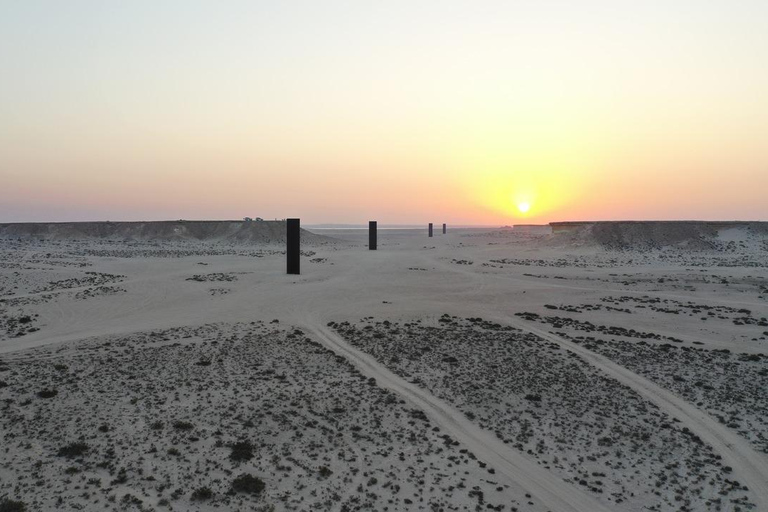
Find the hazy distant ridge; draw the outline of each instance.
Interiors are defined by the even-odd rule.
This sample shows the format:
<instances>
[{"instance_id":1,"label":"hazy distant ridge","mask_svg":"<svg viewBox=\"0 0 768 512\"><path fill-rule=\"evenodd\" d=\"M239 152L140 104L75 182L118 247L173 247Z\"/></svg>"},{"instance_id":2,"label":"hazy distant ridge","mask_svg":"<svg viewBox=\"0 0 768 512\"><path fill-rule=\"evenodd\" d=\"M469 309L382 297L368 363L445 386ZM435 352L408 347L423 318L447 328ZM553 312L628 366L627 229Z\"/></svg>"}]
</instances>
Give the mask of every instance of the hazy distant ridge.
<instances>
[{"instance_id":1,"label":"hazy distant ridge","mask_svg":"<svg viewBox=\"0 0 768 512\"><path fill-rule=\"evenodd\" d=\"M0 223L0 237L11 238L11 237L53 239L107 239L130 240L177 240L222 241L264 244L285 242L286 230L284 221L195 221L178 220L174 221L153 221L119 222L101 221L93 222L31 223ZM315 234L302 229L302 240L309 243L333 242L333 238Z\"/></svg>"},{"instance_id":2,"label":"hazy distant ridge","mask_svg":"<svg viewBox=\"0 0 768 512\"><path fill-rule=\"evenodd\" d=\"M594 222L550 222L555 240L566 241L584 244L594 244L609 249L634 249L638 250L657 249L665 247L683 247L693 250L702 250L719 249L725 240L744 242L768 236L768 222L748 221L598 221Z\"/></svg>"}]
</instances>

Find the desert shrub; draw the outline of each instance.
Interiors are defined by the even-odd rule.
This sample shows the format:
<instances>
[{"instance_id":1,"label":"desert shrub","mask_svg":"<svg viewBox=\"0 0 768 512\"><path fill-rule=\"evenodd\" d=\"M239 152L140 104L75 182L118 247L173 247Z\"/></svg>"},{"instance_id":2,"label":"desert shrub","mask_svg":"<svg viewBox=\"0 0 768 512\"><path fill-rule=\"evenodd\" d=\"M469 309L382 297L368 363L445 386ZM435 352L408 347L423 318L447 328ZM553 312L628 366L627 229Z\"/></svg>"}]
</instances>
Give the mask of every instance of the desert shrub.
<instances>
[{"instance_id":1,"label":"desert shrub","mask_svg":"<svg viewBox=\"0 0 768 512\"><path fill-rule=\"evenodd\" d=\"M239 492L257 495L261 493L265 487L265 483L259 478L249 474L244 473L235 478L232 483L232 488L235 492Z\"/></svg>"},{"instance_id":2,"label":"desert shrub","mask_svg":"<svg viewBox=\"0 0 768 512\"><path fill-rule=\"evenodd\" d=\"M12 500L7 498L3 498L5 499L0 500L0 512L24 512L28 510L25 503L21 501Z\"/></svg>"},{"instance_id":3,"label":"desert shrub","mask_svg":"<svg viewBox=\"0 0 768 512\"><path fill-rule=\"evenodd\" d=\"M173 447L167 450L167 454L174 456L178 456L180 455L180 451L177 448Z\"/></svg>"},{"instance_id":4,"label":"desert shrub","mask_svg":"<svg viewBox=\"0 0 768 512\"><path fill-rule=\"evenodd\" d=\"M194 490L191 495L191 500L196 501L202 501L211 499L213 496L213 491L209 488L204 486Z\"/></svg>"},{"instance_id":5,"label":"desert shrub","mask_svg":"<svg viewBox=\"0 0 768 512\"><path fill-rule=\"evenodd\" d=\"M252 459L254 455L253 453L254 447L250 441L246 440L244 441L240 441L232 444L231 447L230 459L234 461L246 461Z\"/></svg>"},{"instance_id":6,"label":"desert shrub","mask_svg":"<svg viewBox=\"0 0 768 512\"><path fill-rule=\"evenodd\" d=\"M63 457L72 458L81 456L88 452L89 447L86 443L82 442L74 442L59 449L56 456Z\"/></svg>"},{"instance_id":7,"label":"desert shrub","mask_svg":"<svg viewBox=\"0 0 768 512\"><path fill-rule=\"evenodd\" d=\"M125 483L128 481L128 477L126 469L123 466L118 472L117 477L111 481L111 485L116 485Z\"/></svg>"},{"instance_id":8,"label":"desert shrub","mask_svg":"<svg viewBox=\"0 0 768 512\"><path fill-rule=\"evenodd\" d=\"M4 381L0 381L0 388L8 387L9 385L8 383Z\"/></svg>"},{"instance_id":9,"label":"desert shrub","mask_svg":"<svg viewBox=\"0 0 768 512\"><path fill-rule=\"evenodd\" d=\"M173 424L173 428L177 430L188 431L193 429L194 427L192 423L190 422L180 420L176 420Z\"/></svg>"},{"instance_id":10,"label":"desert shrub","mask_svg":"<svg viewBox=\"0 0 768 512\"><path fill-rule=\"evenodd\" d=\"M121 503L126 507L135 506L142 510L143 501L139 498L129 493L124 495L121 499Z\"/></svg>"},{"instance_id":11,"label":"desert shrub","mask_svg":"<svg viewBox=\"0 0 768 512\"><path fill-rule=\"evenodd\" d=\"M109 431L109 426L105 424L102 424L102 425L98 427L98 430L103 433L105 433Z\"/></svg>"},{"instance_id":12,"label":"desert shrub","mask_svg":"<svg viewBox=\"0 0 768 512\"><path fill-rule=\"evenodd\" d=\"M159 421L154 421L154 422L150 424L150 429L155 430L162 430L164 426L163 422L158 420Z\"/></svg>"},{"instance_id":13,"label":"desert shrub","mask_svg":"<svg viewBox=\"0 0 768 512\"><path fill-rule=\"evenodd\" d=\"M47 399L48 398L52 398L58 395L58 391L54 389L44 389L37 393L38 397Z\"/></svg>"},{"instance_id":14,"label":"desert shrub","mask_svg":"<svg viewBox=\"0 0 768 512\"><path fill-rule=\"evenodd\" d=\"M328 477L333 473L330 469L325 466L321 466L318 471L319 475L324 478Z\"/></svg>"}]
</instances>

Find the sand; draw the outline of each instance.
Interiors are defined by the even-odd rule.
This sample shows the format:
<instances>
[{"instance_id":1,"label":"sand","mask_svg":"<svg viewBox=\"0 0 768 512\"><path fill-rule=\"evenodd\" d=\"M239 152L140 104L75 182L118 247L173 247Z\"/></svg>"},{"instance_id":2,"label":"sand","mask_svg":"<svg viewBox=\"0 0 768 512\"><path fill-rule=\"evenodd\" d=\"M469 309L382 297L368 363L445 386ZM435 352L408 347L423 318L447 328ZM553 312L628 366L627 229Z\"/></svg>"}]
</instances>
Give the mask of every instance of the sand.
<instances>
[{"instance_id":1,"label":"sand","mask_svg":"<svg viewBox=\"0 0 768 512\"><path fill-rule=\"evenodd\" d=\"M454 230L428 238L425 230L379 230L379 251L368 251L366 230L319 231L303 245L302 276L287 276L279 240L223 237L212 239L131 239L16 236L0 240L0 499L23 501L30 510L354 510L364 508L379 510L768 510L768 253L768 244L758 228L731 225L717 227L694 249L674 236L666 246L657 229L648 244L636 244L644 229L632 230L632 244L609 248L568 232L552 235L545 230ZM258 478L265 485L251 494L232 484L243 473ZM238 446L253 457L237 459Z\"/></svg>"}]
</instances>

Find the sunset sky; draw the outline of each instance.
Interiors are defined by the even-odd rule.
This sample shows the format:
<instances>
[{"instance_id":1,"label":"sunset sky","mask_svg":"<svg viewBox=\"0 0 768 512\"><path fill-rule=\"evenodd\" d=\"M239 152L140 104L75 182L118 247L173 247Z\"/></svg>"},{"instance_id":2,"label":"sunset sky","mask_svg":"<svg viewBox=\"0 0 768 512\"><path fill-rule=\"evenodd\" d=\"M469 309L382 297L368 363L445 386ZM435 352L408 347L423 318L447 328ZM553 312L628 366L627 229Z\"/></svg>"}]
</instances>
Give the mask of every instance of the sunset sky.
<instances>
[{"instance_id":1,"label":"sunset sky","mask_svg":"<svg viewBox=\"0 0 768 512\"><path fill-rule=\"evenodd\" d=\"M307 223L362 223L372 218L384 223L442 222L486 225L596 219L768 219L768 2L764 0L534 1L218 1L0 0L0 222L23 221L266 218L297 216Z\"/></svg>"}]
</instances>

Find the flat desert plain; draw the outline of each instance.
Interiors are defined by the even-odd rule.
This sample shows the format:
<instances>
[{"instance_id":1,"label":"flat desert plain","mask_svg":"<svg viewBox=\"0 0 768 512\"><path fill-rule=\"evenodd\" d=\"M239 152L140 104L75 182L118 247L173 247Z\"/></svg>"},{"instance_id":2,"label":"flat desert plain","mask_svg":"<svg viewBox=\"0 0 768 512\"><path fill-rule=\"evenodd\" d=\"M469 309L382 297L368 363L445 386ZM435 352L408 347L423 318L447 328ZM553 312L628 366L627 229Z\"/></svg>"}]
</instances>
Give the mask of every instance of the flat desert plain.
<instances>
[{"instance_id":1,"label":"flat desert plain","mask_svg":"<svg viewBox=\"0 0 768 512\"><path fill-rule=\"evenodd\" d=\"M148 510L607 511L767 511L768 500L768 236L748 226L715 228L709 238L674 239L670 246L567 232L554 235L538 229L451 229L446 233L379 229L378 251L367 250L367 230L316 230L302 242L302 275L286 275L283 240L131 239L11 236L0 239L0 510Z\"/></svg>"}]
</instances>

